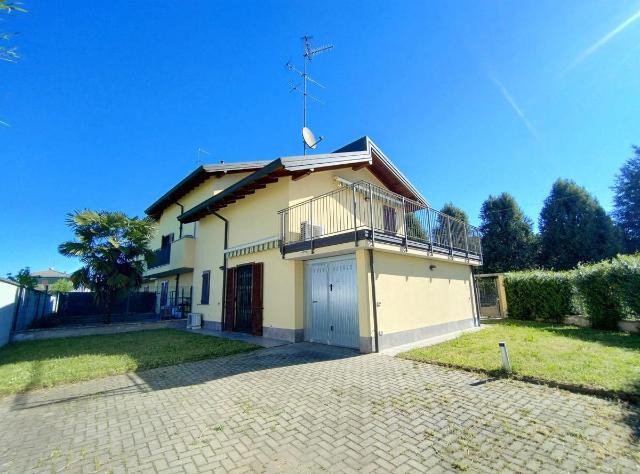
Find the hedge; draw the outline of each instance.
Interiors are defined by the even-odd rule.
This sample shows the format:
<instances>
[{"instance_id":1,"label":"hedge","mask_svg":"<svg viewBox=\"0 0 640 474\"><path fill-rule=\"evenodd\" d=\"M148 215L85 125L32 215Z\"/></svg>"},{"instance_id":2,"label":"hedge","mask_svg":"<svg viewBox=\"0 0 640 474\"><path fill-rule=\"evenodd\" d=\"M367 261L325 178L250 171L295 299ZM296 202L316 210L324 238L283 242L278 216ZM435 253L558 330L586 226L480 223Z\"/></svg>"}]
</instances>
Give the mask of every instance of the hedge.
<instances>
[{"instance_id":1,"label":"hedge","mask_svg":"<svg viewBox=\"0 0 640 474\"><path fill-rule=\"evenodd\" d=\"M620 255L613 259L589 265L579 265L576 269L566 272L557 272L540 270L506 273L504 281L510 319L535 319L553 322L561 322L566 315L581 312L589 318L593 327L603 329L617 329L617 322L624 319L640 319L640 254L634 255Z\"/></svg>"},{"instance_id":2,"label":"hedge","mask_svg":"<svg viewBox=\"0 0 640 474\"><path fill-rule=\"evenodd\" d=\"M590 265L580 265L574 272L574 280L580 300L590 320L593 327L603 329L617 329L617 322L623 319L634 319L640 317L640 256L619 256L609 261L605 261Z\"/></svg>"},{"instance_id":3,"label":"hedge","mask_svg":"<svg viewBox=\"0 0 640 474\"><path fill-rule=\"evenodd\" d=\"M571 274L567 272L557 272L537 270L533 271L513 272L505 274L504 282L509 317L514 319L531 320L542 320L552 322L561 322L566 315L573 313L573 288Z\"/></svg>"}]
</instances>

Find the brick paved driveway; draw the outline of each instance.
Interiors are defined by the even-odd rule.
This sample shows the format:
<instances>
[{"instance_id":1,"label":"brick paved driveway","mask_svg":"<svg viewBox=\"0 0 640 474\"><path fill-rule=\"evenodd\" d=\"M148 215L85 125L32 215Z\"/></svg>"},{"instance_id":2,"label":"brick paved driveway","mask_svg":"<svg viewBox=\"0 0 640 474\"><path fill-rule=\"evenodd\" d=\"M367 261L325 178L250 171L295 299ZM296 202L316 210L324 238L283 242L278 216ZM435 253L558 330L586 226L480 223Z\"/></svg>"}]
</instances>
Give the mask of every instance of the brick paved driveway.
<instances>
[{"instance_id":1,"label":"brick paved driveway","mask_svg":"<svg viewBox=\"0 0 640 474\"><path fill-rule=\"evenodd\" d=\"M473 374L377 355L360 356L352 352L309 344L297 344L241 355L163 368L0 399L0 471L18 472L35 471L119 472L152 471L172 472L221 471L313 472L322 471L485 471L587 471L638 472L640 460L638 441L639 410L621 404L533 385L503 380L483 382Z\"/></svg>"}]
</instances>

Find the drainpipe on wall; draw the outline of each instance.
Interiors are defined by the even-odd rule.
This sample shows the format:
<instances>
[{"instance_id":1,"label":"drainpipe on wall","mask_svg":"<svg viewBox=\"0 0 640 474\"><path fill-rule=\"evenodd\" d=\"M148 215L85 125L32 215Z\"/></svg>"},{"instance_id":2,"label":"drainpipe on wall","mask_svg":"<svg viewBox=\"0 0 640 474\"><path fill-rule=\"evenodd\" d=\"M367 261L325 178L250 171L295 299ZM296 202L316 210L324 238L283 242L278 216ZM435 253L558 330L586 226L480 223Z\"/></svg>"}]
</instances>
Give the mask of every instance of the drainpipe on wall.
<instances>
[{"instance_id":1,"label":"drainpipe on wall","mask_svg":"<svg viewBox=\"0 0 640 474\"><path fill-rule=\"evenodd\" d=\"M179 227L179 238L182 238L183 230L183 225L181 221L178 222L180 222ZM177 201L174 203L179 206L181 210L181 214L185 213L184 212L184 206Z\"/></svg>"},{"instance_id":2,"label":"drainpipe on wall","mask_svg":"<svg viewBox=\"0 0 640 474\"><path fill-rule=\"evenodd\" d=\"M179 272L176 276L175 294L174 299L174 306L178 306L178 301L179 285L180 275Z\"/></svg>"},{"instance_id":3,"label":"drainpipe on wall","mask_svg":"<svg viewBox=\"0 0 640 474\"><path fill-rule=\"evenodd\" d=\"M372 294L374 329L375 353L379 352L378 324L377 305L376 289L375 278L375 271L373 250L368 248L371 277Z\"/></svg>"},{"instance_id":4,"label":"drainpipe on wall","mask_svg":"<svg viewBox=\"0 0 640 474\"><path fill-rule=\"evenodd\" d=\"M214 211L213 214L224 222L224 239L223 274L222 303L221 314L221 330L224 330L226 303L227 272L227 256L226 251L228 247L228 220Z\"/></svg>"}]
</instances>

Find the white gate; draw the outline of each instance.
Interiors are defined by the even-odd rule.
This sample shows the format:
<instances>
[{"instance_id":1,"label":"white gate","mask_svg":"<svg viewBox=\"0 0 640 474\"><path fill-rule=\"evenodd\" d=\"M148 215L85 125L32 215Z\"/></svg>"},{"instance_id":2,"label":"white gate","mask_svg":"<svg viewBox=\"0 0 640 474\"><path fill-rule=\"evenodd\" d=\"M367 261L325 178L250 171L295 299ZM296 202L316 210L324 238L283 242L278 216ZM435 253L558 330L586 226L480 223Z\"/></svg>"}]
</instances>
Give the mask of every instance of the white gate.
<instances>
[{"instance_id":1,"label":"white gate","mask_svg":"<svg viewBox=\"0 0 640 474\"><path fill-rule=\"evenodd\" d=\"M314 260L305 262L305 340L315 342L332 345L355 348L359 348L359 336L356 275L356 262L353 256Z\"/></svg>"}]
</instances>

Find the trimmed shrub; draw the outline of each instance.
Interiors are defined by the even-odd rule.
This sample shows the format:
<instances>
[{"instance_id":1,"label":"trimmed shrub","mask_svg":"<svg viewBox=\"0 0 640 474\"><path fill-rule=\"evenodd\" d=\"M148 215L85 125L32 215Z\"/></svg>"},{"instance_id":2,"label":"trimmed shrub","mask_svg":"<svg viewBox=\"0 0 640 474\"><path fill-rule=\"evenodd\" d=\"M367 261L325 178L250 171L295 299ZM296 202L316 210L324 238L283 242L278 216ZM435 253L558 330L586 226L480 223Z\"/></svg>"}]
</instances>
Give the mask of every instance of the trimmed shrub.
<instances>
[{"instance_id":1,"label":"trimmed shrub","mask_svg":"<svg viewBox=\"0 0 640 474\"><path fill-rule=\"evenodd\" d=\"M635 319L640 317L640 256L634 255L619 256L612 260L589 265L580 265L574 272L575 276L574 281L586 313L591 321L592 327L602 329L610 329L614 330L618 328L617 322L624 319Z\"/></svg>"},{"instance_id":2,"label":"trimmed shrub","mask_svg":"<svg viewBox=\"0 0 640 474\"><path fill-rule=\"evenodd\" d=\"M625 319L640 319L640 254L634 255L620 255L613 259L589 265L579 265L576 269L566 272L544 271L540 270L506 273L504 282L508 305L509 317L514 319L533 320L537 319L552 322L562 322L564 317L570 314L581 313L588 317L593 328L618 330L618 321Z\"/></svg>"},{"instance_id":3,"label":"trimmed shrub","mask_svg":"<svg viewBox=\"0 0 640 474\"><path fill-rule=\"evenodd\" d=\"M619 271L620 277L619 282L621 294L623 298L623 304L626 308L627 312L626 316L630 318L640 319L640 254L634 255L620 255L615 259L619 267Z\"/></svg>"},{"instance_id":4,"label":"trimmed shrub","mask_svg":"<svg viewBox=\"0 0 640 474\"><path fill-rule=\"evenodd\" d=\"M545 321L561 323L565 316L574 312L573 300L574 292L572 281L572 276L570 272L558 272L538 270L531 271L513 272L505 274L504 283L507 301L509 318L515 319L532 320L540 319Z\"/></svg>"}]
</instances>

